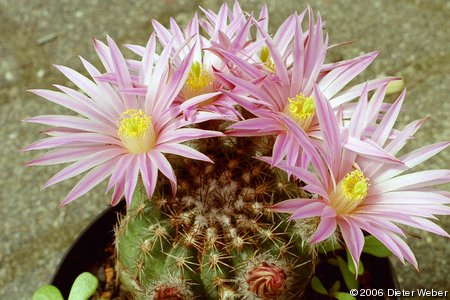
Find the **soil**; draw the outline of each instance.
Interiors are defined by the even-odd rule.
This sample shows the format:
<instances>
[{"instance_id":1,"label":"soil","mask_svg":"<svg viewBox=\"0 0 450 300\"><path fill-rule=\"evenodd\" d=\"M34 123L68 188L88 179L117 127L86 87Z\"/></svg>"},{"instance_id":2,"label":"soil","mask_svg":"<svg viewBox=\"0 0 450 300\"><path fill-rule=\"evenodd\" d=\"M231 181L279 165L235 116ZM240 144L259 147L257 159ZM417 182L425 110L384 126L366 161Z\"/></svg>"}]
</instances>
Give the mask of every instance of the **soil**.
<instances>
[{"instance_id":1,"label":"soil","mask_svg":"<svg viewBox=\"0 0 450 300\"><path fill-rule=\"evenodd\" d=\"M97 278L99 283L96 293L91 297L91 300L125 300L132 299L130 295L120 287L120 283L117 276L115 269L115 264L116 258L114 252L114 246L110 244L103 252L102 261L97 268L97 271L93 273Z\"/></svg>"}]
</instances>

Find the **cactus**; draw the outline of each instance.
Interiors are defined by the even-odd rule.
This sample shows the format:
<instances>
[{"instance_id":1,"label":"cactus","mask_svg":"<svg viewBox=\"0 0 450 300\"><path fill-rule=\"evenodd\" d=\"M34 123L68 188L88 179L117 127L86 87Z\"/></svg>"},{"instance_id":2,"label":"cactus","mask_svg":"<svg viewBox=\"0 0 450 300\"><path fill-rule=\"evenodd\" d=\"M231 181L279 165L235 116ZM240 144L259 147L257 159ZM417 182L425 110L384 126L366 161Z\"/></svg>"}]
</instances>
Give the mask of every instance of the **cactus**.
<instances>
[{"instance_id":1,"label":"cactus","mask_svg":"<svg viewBox=\"0 0 450 300\"><path fill-rule=\"evenodd\" d=\"M313 267L310 251L298 235L293 234L292 224L265 208L268 204L279 201L295 193L302 193L300 189L287 181L287 175L271 169L269 165L254 158L262 148L263 140L225 138L221 140L205 141L195 146L209 155L215 164L194 162L187 159L175 160L178 183L178 190L176 196L171 195L169 183L161 183L152 199L148 199L143 187L137 188L132 204L116 229L117 266L123 286L131 291L137 299L298 299L309 281Z\"/></svg>"}]
</instances>

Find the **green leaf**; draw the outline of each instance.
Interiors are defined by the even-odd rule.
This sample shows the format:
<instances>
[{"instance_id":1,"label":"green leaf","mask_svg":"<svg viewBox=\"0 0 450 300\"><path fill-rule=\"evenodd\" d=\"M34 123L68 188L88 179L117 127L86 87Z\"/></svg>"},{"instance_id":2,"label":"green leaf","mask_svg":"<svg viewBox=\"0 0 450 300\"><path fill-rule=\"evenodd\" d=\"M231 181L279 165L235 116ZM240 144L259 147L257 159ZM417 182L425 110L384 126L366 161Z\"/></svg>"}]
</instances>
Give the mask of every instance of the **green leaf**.
<instances>
[{"instance_id":1,"label":"green leaf","mask_svg":"<svg viewBox=\"0 0 450 300\"><path fill-rule=\"evenodd\" d=\"M354 264L350 254L348 250L347 249L346 255L347 253L347 260L348 268L351 273L355 275L356 273ZM361 260L360 259L358 266L358 275L362 275L364 272L364 268Z\"/></svg>"},{"instance_id":2,"label":"green leaf","mask_svg":"<svg viewBox=\"0 0 450 300\"><path fill-rule=\"evenodd\" d=\"M389 249L388 249L377 239L373 236L371 235L365 237L365 243L362 251L371 255L378 257L386 257L390 256L391 252Z\"/></svg>"},{"instance_id":3,"label":"green leaf","mask_svg":"<svg viewBox=\"0 0 450 300\"><path fill-rule=\"evenodd\" d=\"M325 254L330 253L328 252L333 252L337 250L341 249L341 248L337 243L327 242L325 243L319 247L319 252Z\"/></svg>"},{"instance_id":4,"label":"green leaf","mask_svg":"<svg viewBox=\"0 0 450 300\"><path fill-rule=\"evenodd\" d=\"M328 263L334 266L338 266L338 263L336 259L334 258L329 258L327 261Z\"/></svg>"},{"instance_id":5,"label":"green leaf","mask_svg":"<svg viewBox=\"0 0 450 300\"><path fill-rule=\"evenodd\" d=\"M357 299L353 296L347 293L342 292L338 292L333 295L336 299L341 300L355 300Z\"/></svg>"},{"instance_id":6,"label":"green leaf","mask_svg":"<svg viewBox=\"0 0 450 300\"><path fill-rule=\"evenodd\" d=\"M359 285L358 281L355 278L355 274L352 274L349 269L347 264L342 257L337 257L338 262L341 273L344 279L344 281L348 289L357 289Z\"/></svg>"},{"instance_id":7,"label":"green leaf","mask_svg":"<svg viewBox=\"0 0 450 300\"><path fill-rule=\"evenodd\" d=\"M330 294L333 294L339 291L341 286L341 285L340 281L336 281L333 285L329 291Z\"/></svg>"},{"instance_id":8,"label":"green leaf","mask_svg":"<svg viewBox=\"0 0 450 300\"><path fill-rule=\"evenodd\" d=\"M88 272L84 272L79 275L75 280L72 286L69 296L68 300L88 300L95 292L97 288L98 284L98 280L95 276Z\"/></svg>"},{"instance_id":9,"label":"green leaf","mask_svg":"<svg viewBox=\"0 0 450 300\"><path fill-rule=\"evenodd\" d=\"M32 300L64 300L64 299L61 293L58 288L52 285L44 285L36 290L32 296Z\"/></svg>"},{"instance_id":10,"label":"green leaf","mask_svg":"<svg viewBox=\"0 0 450 300\"><path fill-rule=\"evenodd\" d=\"M321 282L319 278L316 276L314 276L311 281L311 286L315 292L316 292L323 295L328 295L328 292Z\"/></svg>"}]
</instances>

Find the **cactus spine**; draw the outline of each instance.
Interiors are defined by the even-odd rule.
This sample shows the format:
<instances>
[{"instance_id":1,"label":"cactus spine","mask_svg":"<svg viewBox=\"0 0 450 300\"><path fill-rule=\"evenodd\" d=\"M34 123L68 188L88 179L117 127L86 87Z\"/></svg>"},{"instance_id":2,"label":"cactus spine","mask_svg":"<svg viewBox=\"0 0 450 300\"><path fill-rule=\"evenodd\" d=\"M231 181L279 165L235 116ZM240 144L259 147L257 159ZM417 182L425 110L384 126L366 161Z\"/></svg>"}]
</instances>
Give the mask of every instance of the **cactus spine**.
<instances>
[{"instance_id":1,"label":"cactus spine","mask_svg":"<svg viewBox=\"0 0 450 300\"><path fill-rule=\"evenodd\" d=\"M148 199L143 188L137 188L132 204L116 229L116 244L119 272L122 284L134 294L135 299L297 299L309 281L313 266L309 252L301 239L291 233L292 224L264 208L271 203L286 199L288 190L301 191L287 182L287 175L271 169L269 165L254 158L256 151L255 139L229 139L204 141L196 147L203 147L202 151L208 154L215 164L200 163L187 160L179 160L177 168L178 190L176 196L171 196L169 183L161 183L152 199Z\"/></svg>"}]
</instances>

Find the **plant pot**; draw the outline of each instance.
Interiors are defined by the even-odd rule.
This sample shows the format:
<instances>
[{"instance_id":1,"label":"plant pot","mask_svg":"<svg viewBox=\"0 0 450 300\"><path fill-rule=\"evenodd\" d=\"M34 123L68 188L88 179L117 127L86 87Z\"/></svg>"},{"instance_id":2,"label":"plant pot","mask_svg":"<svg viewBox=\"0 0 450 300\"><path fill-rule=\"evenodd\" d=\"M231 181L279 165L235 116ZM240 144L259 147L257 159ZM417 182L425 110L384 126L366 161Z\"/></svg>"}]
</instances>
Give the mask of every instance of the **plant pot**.
<instances>
[{"instance_id":1,"label":"plant pot","mask_svg":"<svg viewBox=\"0 0 450 300\"><path fill-rule=\"evenodd\" d=\"M53 278L52 284L59 288L64 297L67 298L72 284L77 276L81 273L87 271L96 274L102 263L110 257L104 250L114 244L114 227L117 222L117 214L125 212L125 202L121 201L117 206L108 208L99 215L80 235L66 253L61 261ZM378 258L367 254L363 254L362 259L365 269L370 272L369 281L372 289L384 289L385 293L387 289L394 289L401 290L389 259L385 258ZM316 270L319 272L327 272L328 267L319 265ZM381 297L378 299L391 299L399 300L403 298L399 297ZM365 300L378 298L364 297Z\"/></svg>"},{"instance_id":2,"label":"plant pot","mask_svg":"<svg viewBox=\"0 0 450 300\"><path fill-rule=\"evenodd\" d=\"M114 227L117 222L117 214L125 212L125 201L121 201L117 206L107 208L83 230L63 257L52 280L52 284L59 288L65 299L67 299L72 285L76 277L83 272L87 271L96 274L99 267L101 267L101 263L107 259L108 255L104 250L114 242Z\"/></svg>"}]
</instances>

